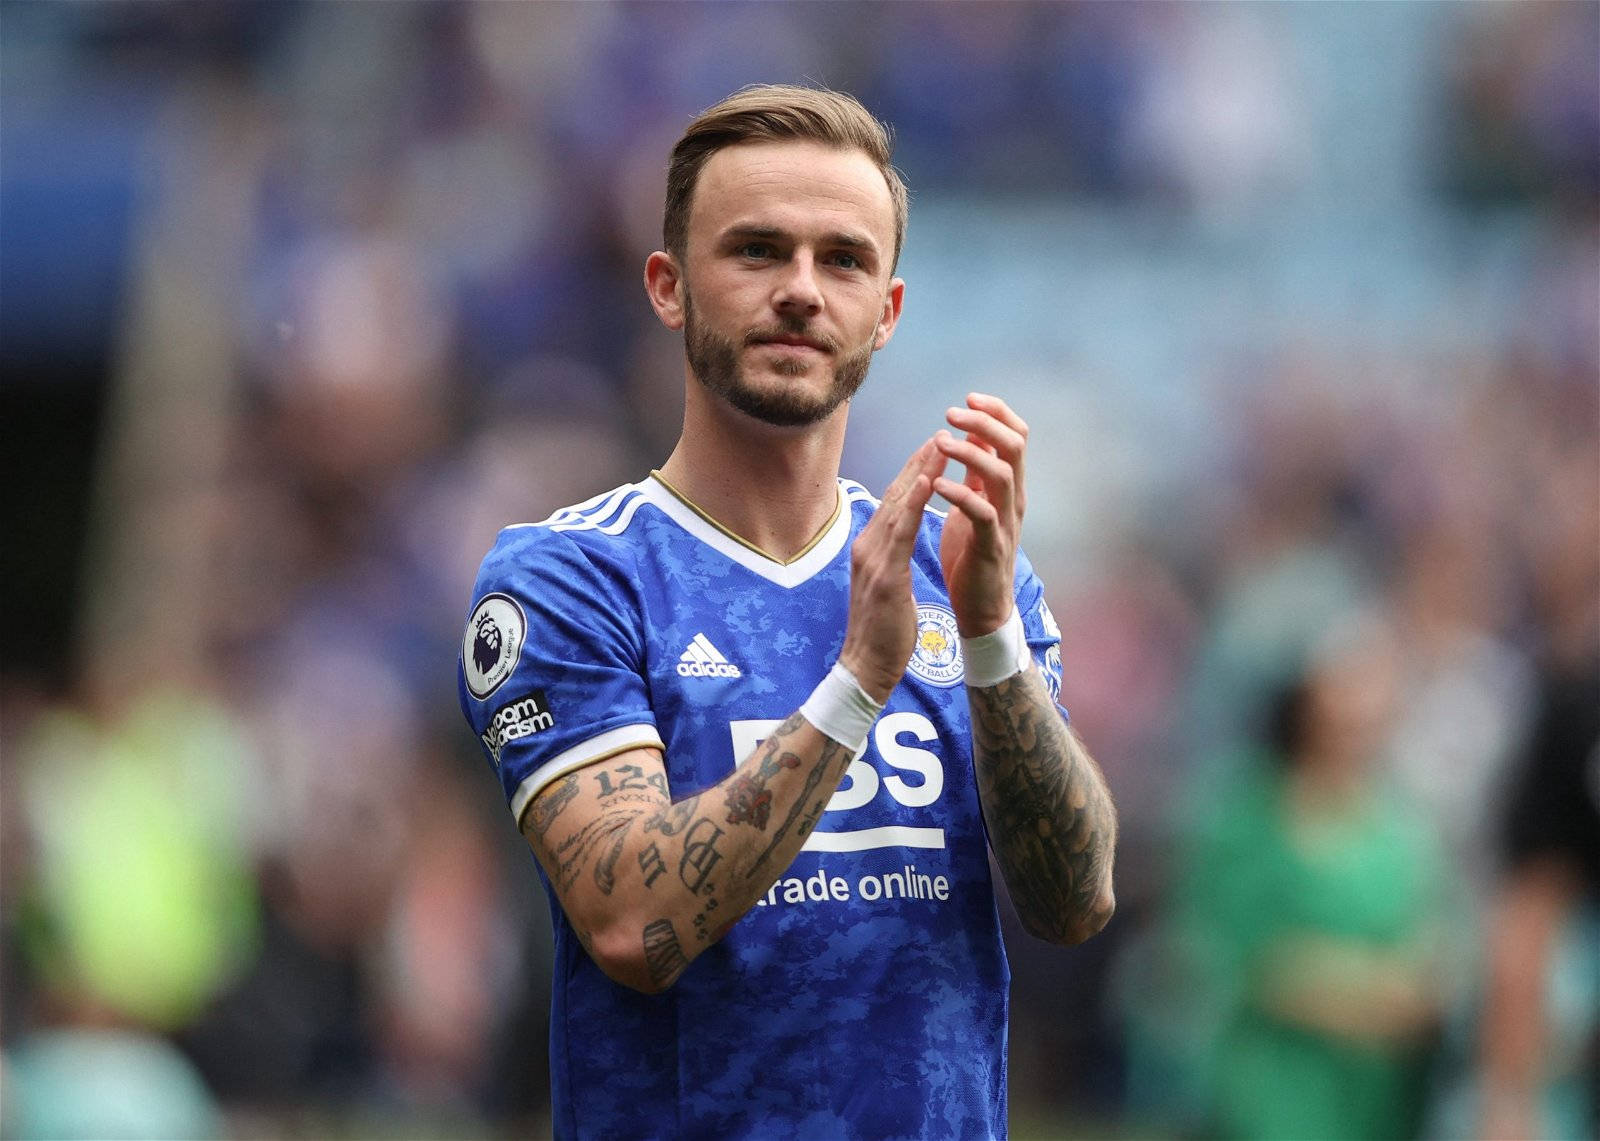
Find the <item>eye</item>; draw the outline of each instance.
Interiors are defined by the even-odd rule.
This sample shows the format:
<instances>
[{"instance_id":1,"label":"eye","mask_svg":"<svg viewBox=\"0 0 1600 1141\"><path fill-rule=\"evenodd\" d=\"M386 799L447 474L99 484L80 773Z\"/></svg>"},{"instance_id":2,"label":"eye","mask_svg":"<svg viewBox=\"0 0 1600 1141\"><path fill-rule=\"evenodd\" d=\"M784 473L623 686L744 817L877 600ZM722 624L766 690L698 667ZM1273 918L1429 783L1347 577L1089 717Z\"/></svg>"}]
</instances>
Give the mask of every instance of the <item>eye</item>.
<instances>
[{"instance_id":1,"label":"eye","mask_svg":"<svg viewBox=\"0 0 1600 1141\"><path fill-rule=\"evenodd\" d=\"M739 246L738 252L740 256L754 260L759 260L771 257L773 252L772 248L768 243L751 241Z\"/></svg>"},{"instance_id":2,"label":"eye","mask_svg":"<svg viewBox=\"0 0 1600 1141\"><path fill-rule=\"evenodd\" d=\"M854 269L861 268L861 261L855 254L846 252L840 252L833 255L832 260L835 266L845 269Z\"/></svg>"}]
</instances>

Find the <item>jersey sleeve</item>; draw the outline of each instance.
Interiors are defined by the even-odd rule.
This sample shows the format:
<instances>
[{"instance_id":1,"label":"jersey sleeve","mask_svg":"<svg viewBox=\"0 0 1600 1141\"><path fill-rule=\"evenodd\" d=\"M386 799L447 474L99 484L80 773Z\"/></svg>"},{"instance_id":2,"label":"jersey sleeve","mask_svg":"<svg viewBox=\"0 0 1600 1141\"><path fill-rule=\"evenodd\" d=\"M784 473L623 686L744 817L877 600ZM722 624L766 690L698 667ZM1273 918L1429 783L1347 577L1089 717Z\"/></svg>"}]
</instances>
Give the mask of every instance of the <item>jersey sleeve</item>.
<instances>
[{"instance_id":1,"label":"jersey sleeve","mask_svg":"<svg viewBox=\"0 0 1600 1141\"><path fill-rule=\"evenodd\" d=\"M1015 584L1015 602L1022 619L1027 642L1049 688L1052 698L1066 717L1068 712L1061 705L1062 664L1060 650L1061 632L1045 599L1044 587L1025 555L1018 551Z\"/></svg>"},{"instance_id":2,"label":"jersey sleeve","mask_svg":"<svg viewBox=\"0 0 1600 1141\"><path fill-rule=\"evenodd\" d=\"M638 606L625 568L610 565L563 535L537 526L505 530L480 568L458 658L458 691L462 709L500 783L516 819L541 788L559 776L633 747L663 747L648 698Z\"/></svg>"}]
</instances>

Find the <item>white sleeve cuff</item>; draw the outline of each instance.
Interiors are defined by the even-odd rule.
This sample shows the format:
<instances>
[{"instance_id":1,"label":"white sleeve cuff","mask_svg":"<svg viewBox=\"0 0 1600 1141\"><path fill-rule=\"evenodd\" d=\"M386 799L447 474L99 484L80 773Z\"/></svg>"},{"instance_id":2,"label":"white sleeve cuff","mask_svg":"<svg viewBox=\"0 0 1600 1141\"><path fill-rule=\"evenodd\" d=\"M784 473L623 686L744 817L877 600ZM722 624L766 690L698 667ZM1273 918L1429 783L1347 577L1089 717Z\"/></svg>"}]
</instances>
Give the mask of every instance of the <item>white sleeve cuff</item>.
<instances>
[{"instance_id":1,"label":"white sleeve cuff","mask_svg":"<svg viewBox=\"0 0 1600 1141\"><path fill-rule=\"evenodd\" d=\"M551 782L563 775L633 748L650 747L665 750L654 723L639 723L613 728L569 748L543 764L521 782L511 800L510 806L514 818L519 824L524 811L538 793Z\"/></svg>"}]
</instances>

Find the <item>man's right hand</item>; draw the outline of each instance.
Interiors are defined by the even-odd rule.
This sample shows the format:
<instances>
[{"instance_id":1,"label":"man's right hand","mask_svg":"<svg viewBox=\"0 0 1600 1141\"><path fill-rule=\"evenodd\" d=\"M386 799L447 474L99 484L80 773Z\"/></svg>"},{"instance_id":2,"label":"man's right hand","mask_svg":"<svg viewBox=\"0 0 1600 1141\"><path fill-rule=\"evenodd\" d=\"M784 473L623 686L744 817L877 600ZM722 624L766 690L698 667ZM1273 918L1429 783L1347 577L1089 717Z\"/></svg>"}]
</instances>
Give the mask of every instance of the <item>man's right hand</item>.
<instances>
[{"instance_id":1,"label":"man's right hand","mask_svg":"<svg viewBox=\"0 0 1600 1141\"><path fill-rule=\"evenodd\" d=\"M877 511L852 546L852 573L848 625L839 660L874 701L884 704L902 676L914 648L916 635L915 604L911 586L910 560L922 520L922 513L932 494L933 482L943 471L947 461L930 438L910 458L885 493Z\"/></svg>"}]
</instances>

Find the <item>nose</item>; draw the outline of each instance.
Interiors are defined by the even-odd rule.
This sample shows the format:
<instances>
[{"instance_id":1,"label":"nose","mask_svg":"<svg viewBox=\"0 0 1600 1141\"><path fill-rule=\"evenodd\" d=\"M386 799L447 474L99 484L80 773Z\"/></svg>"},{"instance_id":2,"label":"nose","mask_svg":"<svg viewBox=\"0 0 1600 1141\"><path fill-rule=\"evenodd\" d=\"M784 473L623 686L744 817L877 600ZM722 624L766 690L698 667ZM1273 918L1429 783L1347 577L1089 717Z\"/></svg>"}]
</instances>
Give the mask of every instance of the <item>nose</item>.
<instances>
[{"instance_id":1,"label":"nose","mask_svg":"<svg viewBox=\"0 0 1600 1141\"><path fill-rule=\"evenodd\" d=\"M809 252L802 250L796 252L790 259L775 288L772 300L773 308L781 313L810 318L821 312L824 305L824 298L819 287L812 257Z\"/></svg>"}]
</instances>

